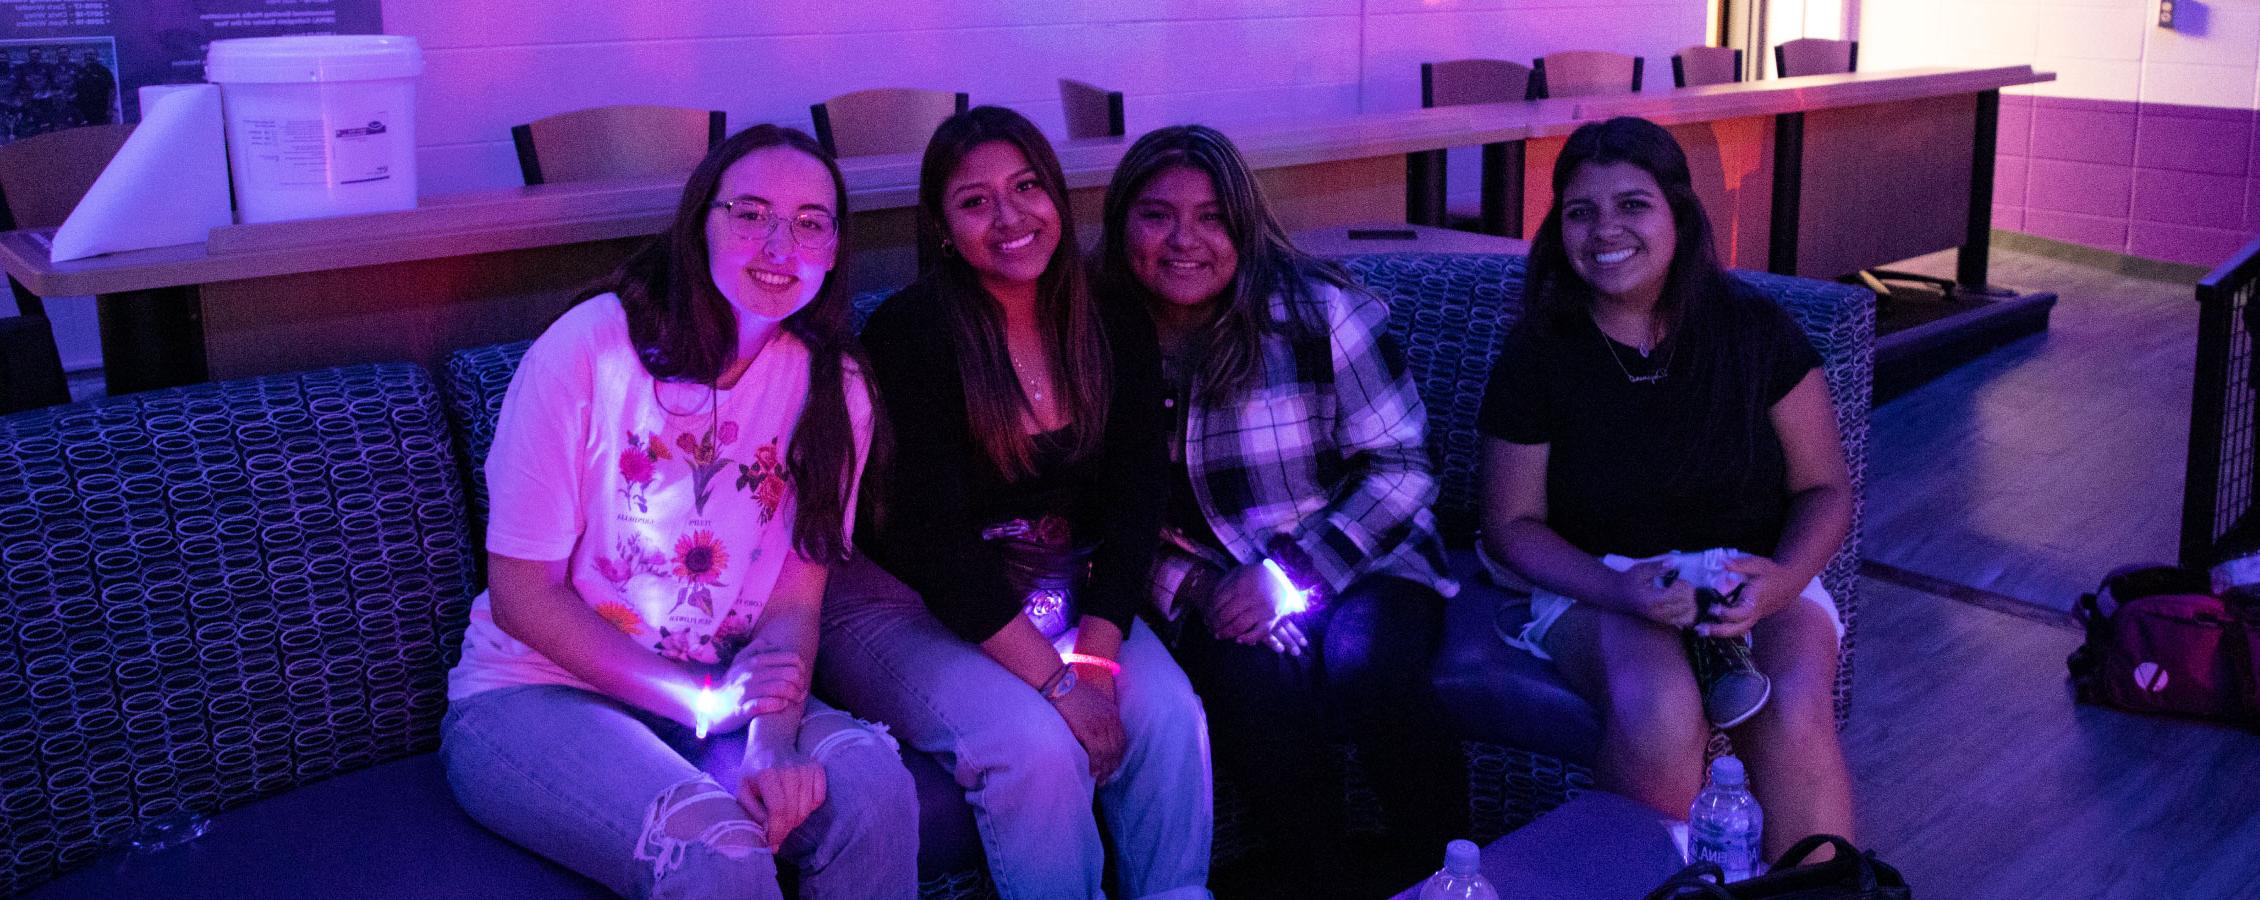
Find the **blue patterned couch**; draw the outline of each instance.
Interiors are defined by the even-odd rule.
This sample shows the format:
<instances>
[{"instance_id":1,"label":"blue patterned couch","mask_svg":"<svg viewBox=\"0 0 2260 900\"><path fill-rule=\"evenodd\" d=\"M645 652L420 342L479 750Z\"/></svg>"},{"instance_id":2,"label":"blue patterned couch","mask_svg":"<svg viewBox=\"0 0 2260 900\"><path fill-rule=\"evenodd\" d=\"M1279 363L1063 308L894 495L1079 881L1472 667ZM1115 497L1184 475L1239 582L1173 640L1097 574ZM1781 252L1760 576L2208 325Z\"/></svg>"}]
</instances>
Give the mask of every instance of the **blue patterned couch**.
<instances>
[{"instance_id":1,"label":"blue patterned couch","mask_svg":"<svg viewBox=\"0 0 2260 900\"><path fill-rule=\"evenodd\" d=\"M434 756L447 672L477 582L476 528L484 520L482 460L519 344L465 351L453 358L443 388L412 365L356 366L131 395L0 418L0 894L40 897L599 897L602 889L480 830L451 801ZM1498 595L1471 589L1453 603L1436 675L1464 730L1478 836L1496 835L1559 803L1584 783L1595 730L1592 715L1541 666L1505 653L1491 632ZM1473 520L1474 411L1500 336L1519 314L1521 259L1495 256L1382 255L1349 260L1352 271L1393 304L1393 322L1430 404L1433 451L1445 476L1440 518L1463 541ZM1872 320L1865 292L1818 282L1749 276L1788 306L1824 353L1857 482L1863 475ZM978 842L954 785L930 760L910 760L923 797L921 862L929 898L984 894ZM184 848L144 857L115 849L139 824L183 808L217 813L211 833ZM1848 549L1824 575L1855 626L1854 556ZM1227 858L1245 841L1220 788L1218 854Z\"/></svg>"}]
</instances>

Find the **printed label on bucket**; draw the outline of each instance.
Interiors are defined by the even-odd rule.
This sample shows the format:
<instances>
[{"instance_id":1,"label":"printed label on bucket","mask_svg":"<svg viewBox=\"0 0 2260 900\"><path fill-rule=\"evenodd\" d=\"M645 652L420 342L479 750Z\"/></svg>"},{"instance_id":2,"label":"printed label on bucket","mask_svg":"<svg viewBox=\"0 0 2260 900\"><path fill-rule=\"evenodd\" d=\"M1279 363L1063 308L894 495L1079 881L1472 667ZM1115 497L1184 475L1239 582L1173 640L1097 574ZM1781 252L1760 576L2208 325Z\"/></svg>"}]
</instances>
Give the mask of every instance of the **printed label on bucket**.
<instances>
[{"instance_id":1,"label":"printed label on bucket","mask_svg":"<svg viewBox=\"0 0 2260 900\"><path fill-rule=\"evenodd\" d=\"M325 188L328 184L327 154L325 148L325 123L319 118L243 118L239 122L244 161L253 171L247 174L258 183L283 188Z\"/></svg>"},{"instance_id":2,"label":"printed label on bucket","mask_svg":"<svg viewBox=\"0 0 2260 900\"><path fill-rule=\"evenodd\" d=\"M385 121L390 117L380 113L360 125L336 128L332 136L332 173L336 183L341 185L377 182L390 179L391 135Z\"/></svg>"},{"instance_id":3,"label":"printed label on bucket","mask_svg":"<svg viewBox=\"0 0 2260 900\"><path fill-rule=\"evenodd\" d=\"M358 123L339 127L318 118L257 118L241 120L246 162L255 170L251 176L256 182L274 187L326 189L332 186L381 182L391 178L392 138L387 112L379 111L369 117L344 120Z\"/></svg>"}]
</instances>

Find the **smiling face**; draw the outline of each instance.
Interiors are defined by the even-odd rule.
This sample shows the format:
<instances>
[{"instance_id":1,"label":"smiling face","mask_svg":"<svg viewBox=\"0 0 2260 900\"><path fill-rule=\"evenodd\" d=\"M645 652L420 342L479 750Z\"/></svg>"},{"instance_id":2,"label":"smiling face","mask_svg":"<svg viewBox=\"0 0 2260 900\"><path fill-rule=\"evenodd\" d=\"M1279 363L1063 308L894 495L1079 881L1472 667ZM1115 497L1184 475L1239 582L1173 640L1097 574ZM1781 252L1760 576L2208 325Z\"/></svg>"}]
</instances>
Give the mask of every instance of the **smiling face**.
<instances>
[{"instance_id":1,"label":"smiling face","mask_svg":"<svg viewBox=\"0 0 2260 900\"><path fill-rule=\"evenodd\" d=\"M805 212L835 216L835 189L830 172L820 160L788 147L770 147L751 152L725 169L713 203L729 201L766 207L769 213L784 219L767 237L741 237L731 221L734 211L718 207L709 209L705 231L711 277L716 288L740 315L763 321L781 321L814 300L836 259L837 245L817 250L795 244L793 218Z\"/></svg>"},{"instance_id":2,"label":"smiling face","mask_svg":"<svg viewBox=\"0 0 2260 900\"><path fill-rule=\"evenodd\" d=\"M1212 180L1206 173L1188 166L1173 166L1152 177L1130 205L1123 233L1130 271L1137 280L1161 302L1195 309L1215 303L1229 288L1239 261Z\"/></svg>"},{"instance_id":3,"label":"smiling face","mask_svg":"<svg viewBox=\"0 0 2260 900\"><path fill-rule=\"evenodd\" d=\"M1012 143L991 140L972 149L947 178L942 198L943 216L952 244L993 294L1032 286L1045 271L1061 240L1058 208L1024 153Z\"/></svg>"},{"instance_id":4,"label":"smiling face","mask_svg":"<svg viewBox=\"0 0 2260 900\"><path fill-rule=\"evenodd\" d=\"M1562 240L1571 268L1587 282L1600 300L1652 306L1661 295L1677 245L1677 232L1669 204L1655 178L1643 168L1620 162L1583 164L1567 182L1560 199Z\"/></svg>"}]
</instances>

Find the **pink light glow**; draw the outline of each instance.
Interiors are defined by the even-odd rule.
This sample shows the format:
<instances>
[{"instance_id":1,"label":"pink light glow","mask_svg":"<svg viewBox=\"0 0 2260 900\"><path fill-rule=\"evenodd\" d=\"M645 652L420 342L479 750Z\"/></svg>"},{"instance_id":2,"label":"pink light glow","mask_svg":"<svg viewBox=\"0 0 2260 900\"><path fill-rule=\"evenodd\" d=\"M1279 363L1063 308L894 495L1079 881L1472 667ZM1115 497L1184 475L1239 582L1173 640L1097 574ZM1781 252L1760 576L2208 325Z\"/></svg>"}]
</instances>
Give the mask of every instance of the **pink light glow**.
<instances>
[{"instance_id":1,"label":"pink light glow","mask_svg":"<svg viewBox=\"0 0 2260 900\"><path fill-rule=\"evenodd\" d=\"M695 736L699 739L705 739L708 735L711 723L725 716L738 707L742 701L744 688L742 684L734 680L719 690L713 689L711 677L708 677L689 702L695 718Z\"/></svg>"}]
</instances>

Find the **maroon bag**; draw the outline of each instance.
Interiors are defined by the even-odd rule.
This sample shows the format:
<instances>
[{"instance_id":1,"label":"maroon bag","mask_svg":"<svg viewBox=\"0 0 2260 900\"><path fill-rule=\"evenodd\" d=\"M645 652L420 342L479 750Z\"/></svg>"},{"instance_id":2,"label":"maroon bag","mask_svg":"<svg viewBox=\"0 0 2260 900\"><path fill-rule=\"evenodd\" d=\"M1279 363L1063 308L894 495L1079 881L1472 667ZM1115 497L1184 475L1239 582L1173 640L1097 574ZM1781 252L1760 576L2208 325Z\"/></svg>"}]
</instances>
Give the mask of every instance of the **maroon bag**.
<instances>
[{"instance_id":1,"label":"maroon bag","mask_svg":"<svg viewBox=\"0 0 2260 900\"><path fill-rule=\"evenodd\" d=\"M2233 723L2260 730L2260 679L2255 678L2254 659L2260 656L2260 611L2210 594L2206 575L2172 567L2155 566L2117 570L2106 577L2096 593L2082 595L2077 613L2087 631L2086 641L2067 661L2079 700L2136 712L2184 715Z\"/></svg>"}]
</instances>

